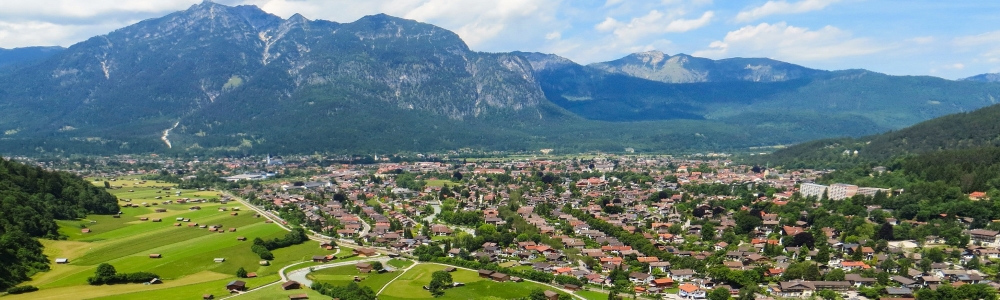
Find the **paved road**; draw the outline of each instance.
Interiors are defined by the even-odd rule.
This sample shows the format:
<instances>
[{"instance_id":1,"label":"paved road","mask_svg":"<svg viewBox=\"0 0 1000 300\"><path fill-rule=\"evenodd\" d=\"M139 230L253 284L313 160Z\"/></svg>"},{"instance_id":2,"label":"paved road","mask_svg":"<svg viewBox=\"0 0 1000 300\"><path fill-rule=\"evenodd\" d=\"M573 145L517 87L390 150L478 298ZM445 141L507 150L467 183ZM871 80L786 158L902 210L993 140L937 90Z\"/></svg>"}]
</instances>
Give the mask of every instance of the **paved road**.
<instances>
[{"instance_id":1,"label":"paved road","mask_svg":"<svg viewBox=\"0 0 1000 300\"><path fill-rule=\"evenodd\" d=\"M298 282L304 286L308 287L312 285L312 281L308 279L306 275L313 271L329 268L352 265L363 262L381 261L385 265L389 259L388 257L383 257L376 257L350 261L340 262L329 264L320 265L302 269L294 270L288 273L288 279L283 281L292 280Z\"/></svg>"}]
</instances>

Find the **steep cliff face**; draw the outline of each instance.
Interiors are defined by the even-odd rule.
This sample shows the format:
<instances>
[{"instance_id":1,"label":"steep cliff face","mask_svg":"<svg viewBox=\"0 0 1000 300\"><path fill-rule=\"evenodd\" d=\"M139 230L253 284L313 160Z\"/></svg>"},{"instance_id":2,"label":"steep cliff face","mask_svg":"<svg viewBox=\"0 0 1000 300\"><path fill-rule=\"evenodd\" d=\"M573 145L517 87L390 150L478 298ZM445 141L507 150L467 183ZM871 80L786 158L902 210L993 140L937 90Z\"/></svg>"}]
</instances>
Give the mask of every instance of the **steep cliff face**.
<instances>
[{"instance_id":1,"label":"steep cliff face","mask_svg":"<svg viewBox=\"0 0 1000 300\"><path fill-rule=\"evenodd\" d=\"M613 61L591 64L590 67L616 74L622 74L655 81L670 83L720 82L735 81L760 82L779 82L822 74L827 72L807 68L774 60L758 58L736 58L717 60L695 57L684 54L679 54L671 56L658 51L649 51L629 55L623 58Z\"/></svg>"}]
</instances>

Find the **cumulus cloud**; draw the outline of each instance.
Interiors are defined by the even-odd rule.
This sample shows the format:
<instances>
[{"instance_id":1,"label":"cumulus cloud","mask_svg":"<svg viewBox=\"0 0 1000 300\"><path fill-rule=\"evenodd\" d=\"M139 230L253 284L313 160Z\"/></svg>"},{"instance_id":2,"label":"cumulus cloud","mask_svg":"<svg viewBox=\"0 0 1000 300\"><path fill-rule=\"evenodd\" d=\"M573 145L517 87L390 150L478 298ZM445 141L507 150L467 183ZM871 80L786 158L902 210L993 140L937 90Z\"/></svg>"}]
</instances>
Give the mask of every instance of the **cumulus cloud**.
<instances>
[{"instance_id":1,"label":"cumulus cloud","mask_svg":"<svg viewBox=\"0 0 1000 300\"><path fill-rule=\"evenodd\" d=\"M853 38L850 33L832 26L828 26L815 30L800 27L790 26L783 22L774 24L762 23L755 26L750 25L728 33L722 40L711 42L708 49L695 52L696 56L719 58L736 56L753 57L768 57L781 60L792 61L817 61L843 57L869 55L886 50L889 46L880 46L868 39L862 38Z\"/></svg>"},{"instance_id":2,"label":"cumulus cloud","mask_svg":"<svg viewBox=\"0 0 1000 300\"><path fill-rule=\"evenodd\" d=\"M735 19L738 22L750 22L769 15L788 14L794 14L820 10L831 4L841 1L839 0L803 0L796 2L781 1L769 1L760 6L741 11L737 15Z\"/></svg>"},{"instance_id":3,"label":"cumulus cloud","mask_svg":"<svg viewBox=\"0 0 1000 300\"><path fill-rule=\"evenodd\" d=\"M686 19L678 18L678 13L664 13L657 10L654 10L643 16L633 18L627 23L619 21L613 18L609 17L594 27L600 31L612 31L615 36L625 42L631 42L654 35L669 33L687 32L704 26L710 23L715 13L711 11L704 12L698 19Z\"/></svg>"}]
</instances>

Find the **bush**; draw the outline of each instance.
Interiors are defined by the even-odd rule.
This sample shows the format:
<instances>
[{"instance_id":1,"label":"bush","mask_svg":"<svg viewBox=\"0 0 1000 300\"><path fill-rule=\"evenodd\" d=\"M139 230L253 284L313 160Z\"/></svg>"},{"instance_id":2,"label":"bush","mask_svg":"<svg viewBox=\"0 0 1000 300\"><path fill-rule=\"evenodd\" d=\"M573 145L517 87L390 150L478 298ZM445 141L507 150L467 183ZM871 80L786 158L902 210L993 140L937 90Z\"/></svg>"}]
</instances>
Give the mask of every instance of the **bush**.
<instances>
[{"instance_id":1,"label":"bush","mask_svg":"<svg viewBox=\"0 0 1000 300\"><path fill-rule=\"evenodd\" d=\"M91 285L113 284L124 283L144 283L160 277L156 274L148 272L124 273L117 273L116 269L111 265L106 263L101 263L95 272L95 276L87 278L87 282Z\"/></svg>"},{"instance_id":2,"label":"bush","mask_svg":"<svg viewBox=\"0 0 1000 300\"><path fill-rule=\"evenodd\" d=\"M251 250L256 254L262 259L267 260L271 260L274 258L273 255L265 246L256 244L251 246Z\"/></svg>"},{"instance_id":3,"label":"bush","mask_svg":"<svg viewBox=\"0 0 1000 300\"><path fill-rule=\"evenodd\" d=\"M23 286L19 286L8 289L7 292L10 294L19 294L37 291L38 289L37 287L29 285L25 285Z\"/></svg>"}]
</instances>

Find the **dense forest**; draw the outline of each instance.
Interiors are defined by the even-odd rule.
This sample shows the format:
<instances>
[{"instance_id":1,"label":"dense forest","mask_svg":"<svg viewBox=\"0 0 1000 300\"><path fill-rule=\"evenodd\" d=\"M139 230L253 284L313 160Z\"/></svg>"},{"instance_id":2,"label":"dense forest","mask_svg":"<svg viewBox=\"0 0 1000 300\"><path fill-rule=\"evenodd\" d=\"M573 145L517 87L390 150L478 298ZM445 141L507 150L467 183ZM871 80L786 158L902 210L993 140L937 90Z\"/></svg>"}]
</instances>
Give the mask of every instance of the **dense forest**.
<instances>
[{"instance_id":1,"label":"dense forest","mask_svg":"<svg viewBox=\"0 0 1000 300\"><path fill-rule=\"evenodd\" d=\"M27 279L34 273L48 269L48 260L42 253L42 245L34 238L43 238L56 239L60 237L55 220L83 218L87 213L111 214L119 211L116 198L100 188L94 186L80 178L65 172L54 172L0 158L0 228L0 290L5 290Z\"/></svg>"}]
</instances>

